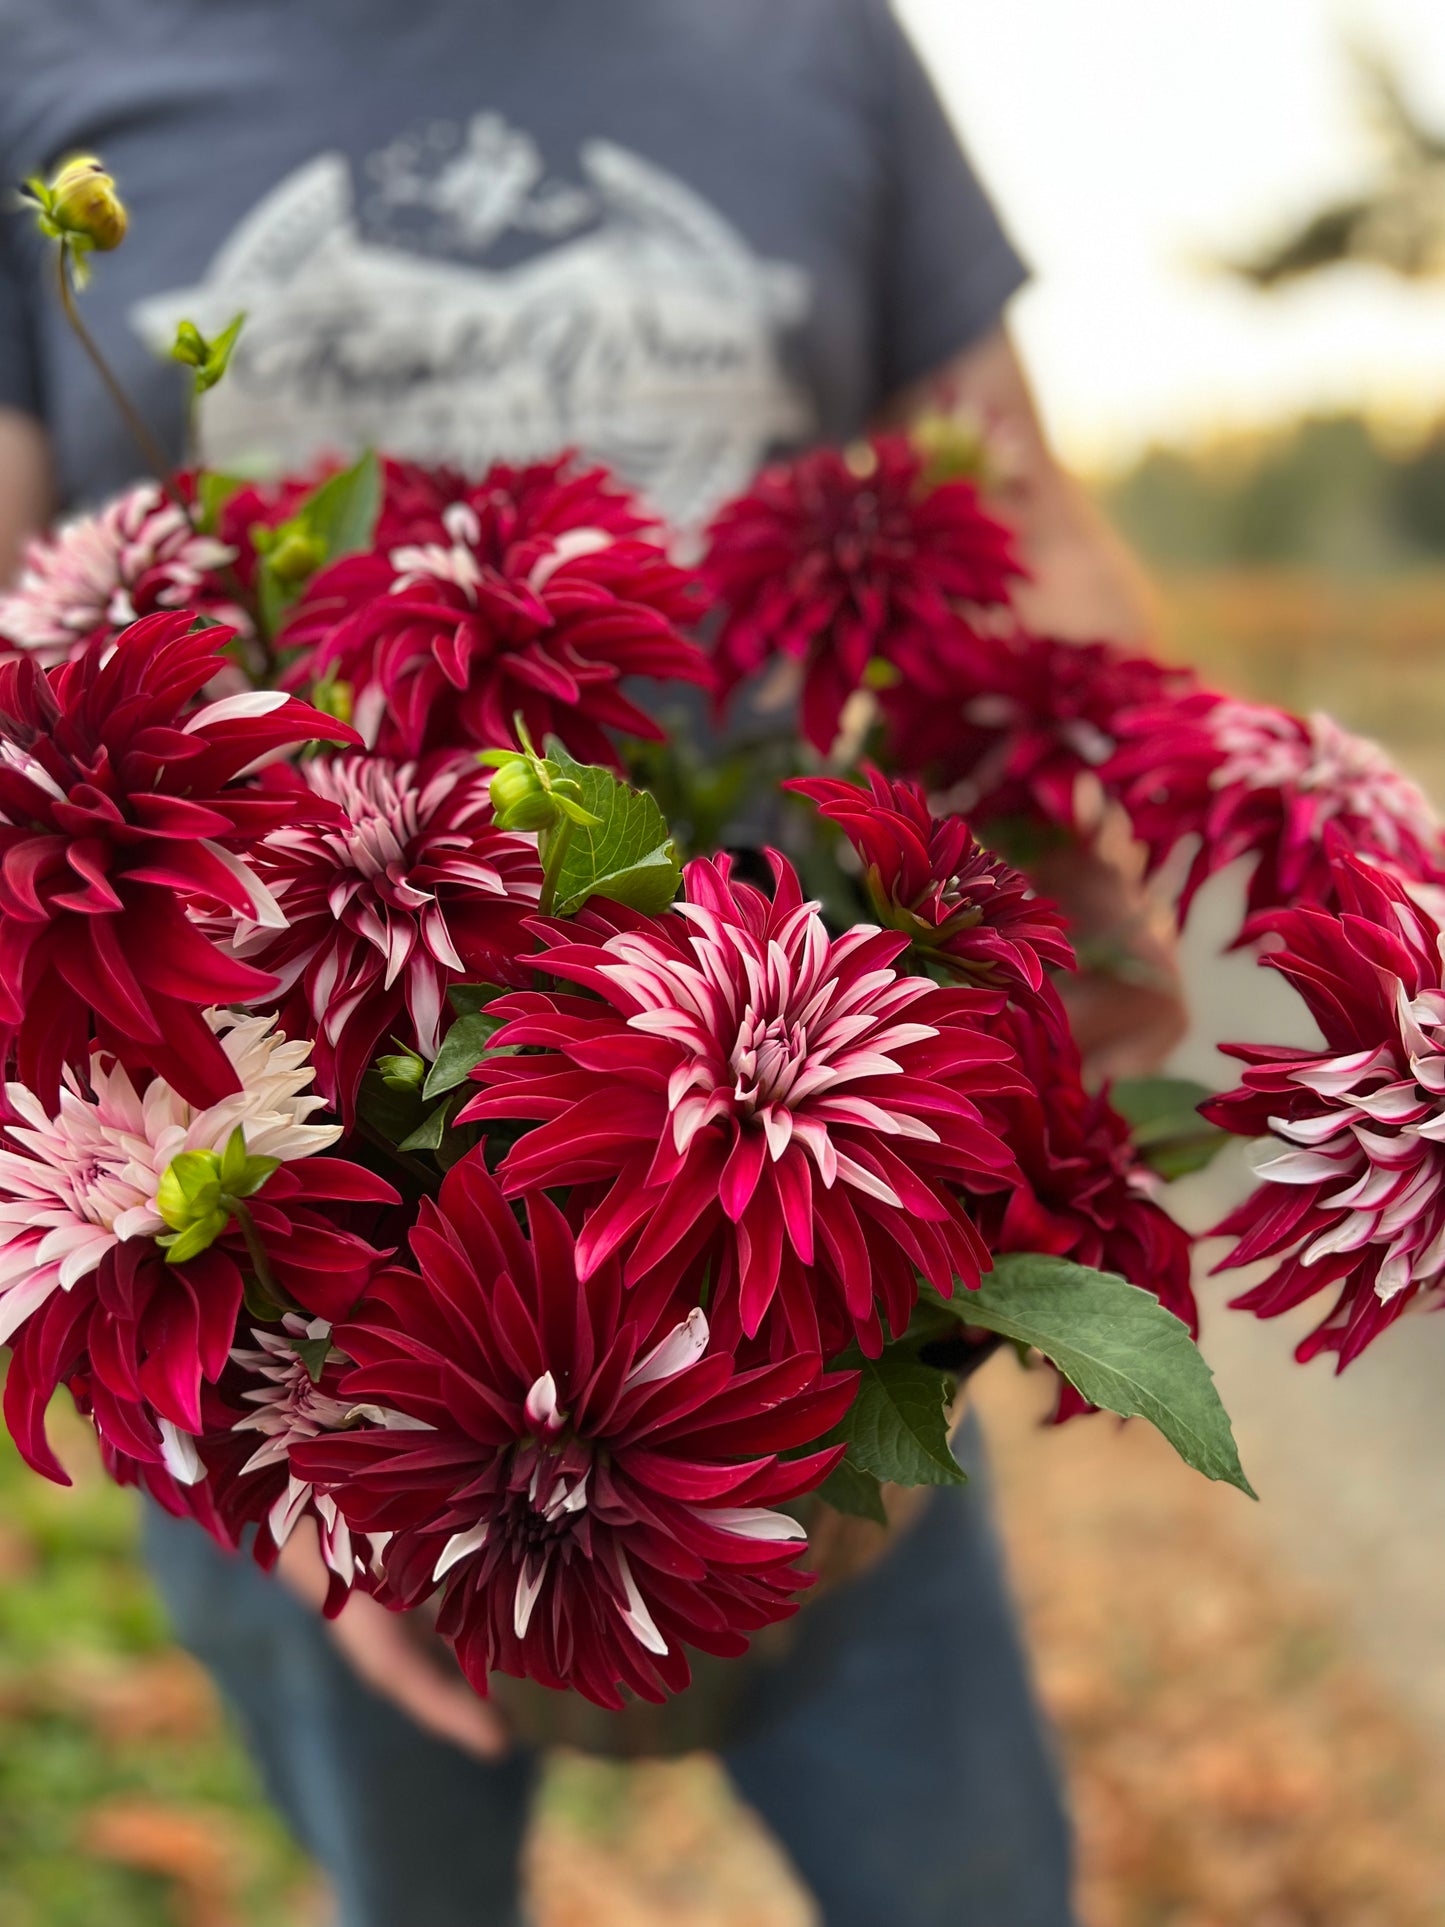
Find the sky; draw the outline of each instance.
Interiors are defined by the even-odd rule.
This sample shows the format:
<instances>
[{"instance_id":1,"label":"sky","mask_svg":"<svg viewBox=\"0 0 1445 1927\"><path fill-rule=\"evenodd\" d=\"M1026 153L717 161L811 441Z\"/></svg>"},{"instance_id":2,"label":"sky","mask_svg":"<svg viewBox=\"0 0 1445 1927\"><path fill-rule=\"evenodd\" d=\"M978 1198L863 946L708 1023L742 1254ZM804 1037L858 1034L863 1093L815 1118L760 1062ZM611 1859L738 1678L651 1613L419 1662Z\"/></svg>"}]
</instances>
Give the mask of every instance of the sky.
<instances>
[{"instance_id":1,"label":"sky","mask_svg":"<svg viewBox=\"0 0 1445 1927\"><path fill-rule=\"evenodd\" d=\"M1418 111L1445 133L1445 0L919 0L895 0L1036 278L1011 315L1056 442L1074 462L1093 469L1120 466L1149 443L1203 440L1311 409L1362 408L1399 425L1445 413L1445 281L1423 288L1364 267L1345 267L1283 292L1262 296L1204 267L1221 255L1248 253L1371 178L1376 159L1345 47L1352 35L1396 55Z\"/></svg>"}]
</instances>

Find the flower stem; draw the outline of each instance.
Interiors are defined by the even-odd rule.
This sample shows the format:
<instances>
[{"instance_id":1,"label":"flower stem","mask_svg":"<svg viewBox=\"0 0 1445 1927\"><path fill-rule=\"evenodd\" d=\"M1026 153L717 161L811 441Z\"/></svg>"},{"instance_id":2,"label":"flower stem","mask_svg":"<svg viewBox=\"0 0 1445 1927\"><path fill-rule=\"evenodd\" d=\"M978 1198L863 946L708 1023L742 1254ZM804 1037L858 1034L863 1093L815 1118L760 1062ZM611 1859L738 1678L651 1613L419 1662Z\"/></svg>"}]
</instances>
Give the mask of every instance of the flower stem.
<instances>
[{"instance_id":1,"label":"flower stem","mask_svg":"<svg viewBox=\"0 0 1445 1927\"><path fill-rule=\"evenodd\" d=\"M263 1245L254 1219L247 1205L241 1199L228 1199L235 1220L242 1233L257 1283L261 1289L280 1311L291 1306L291 1300L278 1283Z\"/></svg>"},{"instance_id":2,"label":"flower stem","mask_svg":"<svg viewBox=\"0 0 1445 1927\"><path fill-rule=\"evenodd\" d=\"M150 431L111 369L82 319L75 301L69 270L69 249L63 242L57 256L59 294L67 321L125 423L145 462L166 495L194 528L194 520L189 507L176 488L167 462Z\"/></svg>"},{"instance_id":3,"label":"flower stem","mask_svg":"<svg viewBox=\"0 0 1445 1927\"><path fill-rule=\"evenodd\" d=\"M540 915L550 915L553 909L562 866L575 826L569 817L562 815L549 836L544 865L544 871L538 909Z\"/></svg>"}]
</instances>

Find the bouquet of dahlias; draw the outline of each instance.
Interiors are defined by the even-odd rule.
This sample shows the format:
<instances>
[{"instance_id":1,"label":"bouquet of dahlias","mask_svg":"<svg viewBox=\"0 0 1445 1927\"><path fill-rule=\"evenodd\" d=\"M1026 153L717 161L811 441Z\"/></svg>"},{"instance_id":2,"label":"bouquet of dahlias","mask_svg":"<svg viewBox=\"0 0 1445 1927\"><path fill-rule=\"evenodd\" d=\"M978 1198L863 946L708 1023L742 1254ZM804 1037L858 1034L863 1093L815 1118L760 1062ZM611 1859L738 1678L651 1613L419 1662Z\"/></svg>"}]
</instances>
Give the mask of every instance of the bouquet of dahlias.
<instances>
[{"instance_id":1,"label":"bouquet of dahlias","mask_svg":"<svg viewBox=\"0 0 1445 1927\"><path fill-rule=\"evenodd\" d=\"M1407 884L1445 878L1434 821L1400 779L1333 728L1227 703L1147 660L1028 635L1012 604L1022 565L976 482L901 436L776 467L716 519L697 569L614 477L571 456L469 476L373 456L263 483L187 468L37 540L0 612L0 1030L8 1076L0 1146L0 1341L12 1346L4 1413L28 1462L62 1481L44 1415L61 1388L92 1423L109 1473L267 1566L298 1528L317 1534L337 1611L354 1588L429 1613L479 1692L506 1674L616 1708L686 1688L692 1652L737 1660L817 1579L809 1538L828 1510L883 1523L890 1492L961 1481L948 1430L960 1384L1005 1339L1058 1369L1060 1417L1098 1406L1148 1417L1200 1471L1248 1489L1194 1332L1189 1240L1160 1204L1161 1178L1197 1166L1219 1138L1177 1080L1090 1088L1058 986L1075 961L1065 920L1005 854L1094 840L1110 818L1130 822L1156 870L1197 839L1183 895L1223 862L1257 851L1252 924L1322 1011L1330 1055L1254 1051L1246 1089L1209 1107L1216 1126L1283 1136L1234 1257L1283 1259L1247 1302L1265 1311L1340 1282L1343 1356L1445 1269L1435 1181L1445 1008L1434 922ZM795 666L802 731L679 726L690 688L727 702L778 657ZM37 186L65 292L89 213ZM201 392L245 345L182 325L176 351ZM763 847L726 827L772 798Z\"/></svg>"}]
</instances>

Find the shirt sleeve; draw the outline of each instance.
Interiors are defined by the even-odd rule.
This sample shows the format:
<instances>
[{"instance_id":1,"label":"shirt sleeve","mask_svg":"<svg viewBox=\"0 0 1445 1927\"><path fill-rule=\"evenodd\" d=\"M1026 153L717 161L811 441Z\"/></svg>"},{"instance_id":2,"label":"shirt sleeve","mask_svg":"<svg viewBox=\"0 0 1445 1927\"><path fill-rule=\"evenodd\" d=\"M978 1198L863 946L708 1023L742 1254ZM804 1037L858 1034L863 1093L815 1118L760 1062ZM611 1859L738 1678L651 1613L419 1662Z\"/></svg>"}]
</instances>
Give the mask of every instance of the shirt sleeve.
<instances>
[{"instance_id":1,"label":"shirt sleeve","mask_svg":"<svg viewBox=\"0 0 1445 1927\"><path fill-rule=\"evenodd\" d=\"M971 165L918 53L886 0L867 0L881 95L879 103L883 187L877 264L877 406L939 369L994 328L1007 302L1027 278L1027 271Z\"/></svg>"},{"instance_id":2,"label":"shirt sleeve","mask_svg":"<svg viewBox=\"0 0 1445 1927\"><path fill-rule=\"evenodd\" d=\"M20 217L0 210L0 406L40 417L43 406L30 296L17 231Z\"/></svg>"}]
</instances>

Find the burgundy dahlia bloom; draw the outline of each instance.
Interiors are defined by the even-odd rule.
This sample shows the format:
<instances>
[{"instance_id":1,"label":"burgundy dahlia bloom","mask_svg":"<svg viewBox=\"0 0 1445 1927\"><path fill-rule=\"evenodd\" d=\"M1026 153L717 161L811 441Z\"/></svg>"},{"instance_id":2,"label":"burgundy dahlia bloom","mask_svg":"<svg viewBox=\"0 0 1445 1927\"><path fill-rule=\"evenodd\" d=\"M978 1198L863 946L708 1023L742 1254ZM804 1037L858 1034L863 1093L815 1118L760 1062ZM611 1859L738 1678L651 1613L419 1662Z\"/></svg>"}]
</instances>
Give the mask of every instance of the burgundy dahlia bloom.
<instances>
[{"instance_id":1,"label":"burgundy dahlia bloom","mask_svg":"<svg viewBox=\"0 0 1445 1927\"><path fill-rule=\"evenodd\" d=\"M949 803L970 821L1039 820L1075 832L1097 827L1100 772L1114 753L1120 719L1140 704L1158 702L1169 690L1189 687L1188 674L1124 652L1107 643L1081 644L1020 634L1001 638L961 632L940 676L904 682L883 694L888 760L896 769L924 778L930 790L947 792Z\"/></svg>"},{"instance_id":2,"label":"burgundy dahlia bloom","mask_svg":"<svg viewBox=\"0 0 1445 1927\"><path fill-rule=\"evenodd\" d=\"M274 831L252 853L252 866L281 907L286 927L242 925L234 948L248 964L274 974L279 986L281 1027L290 1035L314 1037L318 1087L349 1119L361 1079L377 1048L400 1029L428 1059L435 1056L447 1012L445 993L448 983L516 977L515 957L534 946L523 925L538 903L542 879L535 839L495 829L488 792L489 774L465 759L434 757L421 765L397 764L375 756L347 755L311 761L282 779L299 797L335 806L332 819L297 823Z\"/></svg>"},{"instance_id":3,"label":"burgundy dahlia bloom","mask_svg":"<svg viewBox=\"0 0 1445 1927\"><path fill-rule=\"evenodd\" d=\"M772 1352L841 1350L852 1334L875 1356L887 1326L901 1334L916 1300L918 1271L942 1293L977 1282L988 1255L954 1194L955 1185L1013 1168L1008 1149L981 1120L977 1099L1018 1081L1012 1050L985 1028L997 997L901 975L892 967L908 939L864 924L833 940L784 859L774 856L775 896L733 878L728 858L694 861L685 872L685 900L662 918L623 913L551 928L545 970L591 994L520 992L490 1006L506 1023L493 1043L541 1050L487 1058L474 1075L488 1088L460 1116L542 1120L510 1150L500 1170L508 1195L556 1185L595 1185L601 1195L577 1237L583 1280L619 1251L628 1284L670 1285L706 1251L714 1268L710 1316L731 1347L765 1326Z\"/></svg>"},{"instance_id":4,"label":"burgundy dahlia bloom","mask_svg":"<svg viewBox=\"0 0 1445 1927\"><path fill-rule=\"evenodd\" d=\"M143 616L167 610L205 608L232 621L237 614L213 574L236 554L227 541L196 533L179 506L165 497L157 484L147 482L129 490L93 514L79 517L28 543L16 588L0 595L0 652L26 654L48 669L79 655L93 638L113 635Z\"/></svg>"},{"instance_id":5,"label":"burgundy dahlia bloom","mask_svg":"<svg viewBox=\"0 0 1445 1927\"><path fill-rule=\"evenodd\" d=\"M971 481L928 483L925 459L904 436L882 436L855 452L824 448L763 470L748 494L725 506L711 525L704 574L726 612L714 656L724 694L781 654L804 662L803 734L823 753L832 745L847 697L862 685L870 661L881 658L906 681L931 675L941 655L951 653L959 606L1006 604L1012 580L1024 574L1008 530L985 512Z\"/></svg>"},{"instance_id":6,"label":"burgundy dahlia bloom","mask_svg":"<svg viewBox=\"0 0 1445 1927\"><path fill-rule=\"evenodd\" d=\"M1261 959L1296 987L1324 1036L1322 1049L1231 1044L1226 1050L1246 1065L1241 1085L1201 1108L1211 1121L1238 1135L1262 1139L1254 1169L1261 1185L1216 1230L1237 1240L1220 1270L1274 1260L1270 1276L1233 1302L1265 1318L1278 1315L1326 1290L1337 1294L1325 1321L1297 1348L1300 1359L1333 1350L1341 1370L1409 1306L1445 1306L1445 995L1439 922L1414 901L1400 879L1345 856L1335 862L1331 889L1342 907L1338 916L1305 906L1263 918L1282 946Z\"/></svg>"},{"instance_id":7,"label":"burgundy dahlia bloom","mask_svg":"<svg viewBox=\"0 0 1445 1927\"><path fill-rule=\"evenodd\" d=\"M150 617L125 631L110 651L98 647L47 675L31 659L0 664L0 1038L17 1053L19 1079L48 1103L58 1094L62 1065L86 1065L94 1019L102 1039L134 1054L195 1102L208 1103L234 1087L234 1071L202 1014L202 1007L264 998L274 980L220 952L188 916L188 906L279 924L280 912L245 857L255 839L296 816L296 802L237 782L254 761L309 739L355 740L347 727L278 691L246 692L195 708L196 696L226 661L218 652L230 632L214 628L190 633L190 615Z\"/></svg>"},{"instance_id":8,"label":"burgundy dahlia bloom","mask_svg":"<svg viewBox=\"0 0 1445 1927\"><path fill-rule=\"evenodd\" d=\"M1086 1090L1080 1058L1055 992L1047 985L1043 997L1055 1005L1048 1016L1032 1009L1009 1009L999 1021L1017 1050L1027 1081L1025 1089L989 1101L984 1108L1016 1156L1023 1180L974 1199L974 1218L992 1252L1046 1253L1119 1275L1153 1294L1197 1335L1198 1315L1191 1282L1191 1238L1157 1201L1160 1180L1137 1157L1128 1123L1110 1104L1107 1093ZM1061 1381L1057 1416L1063 1418L1090 1409L1070 1384Z\"/></svg>"},{"instance_id":9,"label":"burgundy dahlia bloom","mask_svg":"<svg viewBox=\"0 0 1445 1927\"><path fill-rule=\"evenodd\" d=\"M567 520L579 482L558 476L550 503L540 485L529 489L522 507L488 477L442 511L441 537L343 559L315 576L286 631L287 642L308 645L295 676L335 675L351 686L358 727L381 753L412 757L435 748L503 746L512 743L518 712L536 743L554 733L580 761L615 763L608 730L655 739L663 732L622 690L630 676L708 683L712 674L701 651L677 632L694 614L694 578L672 564L661 547L611 526L631 520L631 510L609 509L604 525L577 525ZM584 499L593 501L601 487L588 482Z\"/></svg>"},{"instance_id":10,"label":"burgundy dahlia bloom","mask_svg":"<svg viewBox=\"0 0 1445 1927\"><path fill-rule=\"evenodd\" d=\"M655 526L655 519L642 509L635 496L606 467L585 464L571 453L528 465L495 464L477 481L448 466L431 467L390 459L383 463L383 501L373 546L383 552L403 544L448 541L443 513L457 502L468 505L476 515L481 532L480 547L492 555L498 564L515 543L582 529L602 530L615 537L636 535Z\"/></svg>"},{"instance_id":11,"label":"burgundy dahlia bloom","mask_svg":"<svg viewBox=\"0 0 1445 1927\"><path fill-rule=\"evenodd\" d=\"M782 786L809 798L844 834L862 862L868 896L881 924L907 933L914 949L936 967L961 982L1038 992L1048 969L1072 969L1074 957L1061 911L1037 895L1027 878L980 847L961 817L936 818L917 786L867 771L868 790L850 781L832 778L797 779Z\"/></svg>"},{"instance_id":12,"label":"burgundy dahlia bloom","mask_svg":"<svg viewBox=\"0 0 1445 1927\"><path fill-rule=\"evenodd\" d=\"M424 1202L412 1242L420 1273L389 1271L337 1341L359 1364L341 1383L342 1395L402 1413L428 1431L368 1430L330 1435L291 1448L292 1469L331 1492L353 1530L386 1535L383 1594L414 1607L447 1581L438 1624L479 1693L493 1670L580 1692L602 1706L620 1707L624 1690L655 1702L689 1683L687 1647L737 1657L753 1631L790 1615L810 1578L795 1565L805 1531L775 1507L815 1488L838 1461L840 1447L780 1459L817 1439L841 1418L857 1388L854 1374L823 1376L816 1359L792 1358L744 1372L713 1343L703 1311L679 1303L642 1318L613 1261L580 1280L569 1226L545 1196L527 1196L528 1237L475 1152L448 1173L438 1203Z\"/></svg>"},{"instance_id":13,"label":"burgundy dahlia bloom","mask_svg":"<svg viewBox=\"0 0 1445 1927\"><path fill-rule=\"evenodd\" d=\"M1181 918L1205 879L1241 857L1258 856L1247 893L1250 915L1307 902L1333 905L1332 843L1424 882L1445 880L1445 849L1439 820L1419 789L1395 769L1379 746L1345 731L1322 713L1306 718L1200 691L1180 701L1135 710L1121 729L1118 752L1103 778L1127 811L1156 869L1187 836L1201 838L1180 895Z\"/></svg>"}]
</instances>

